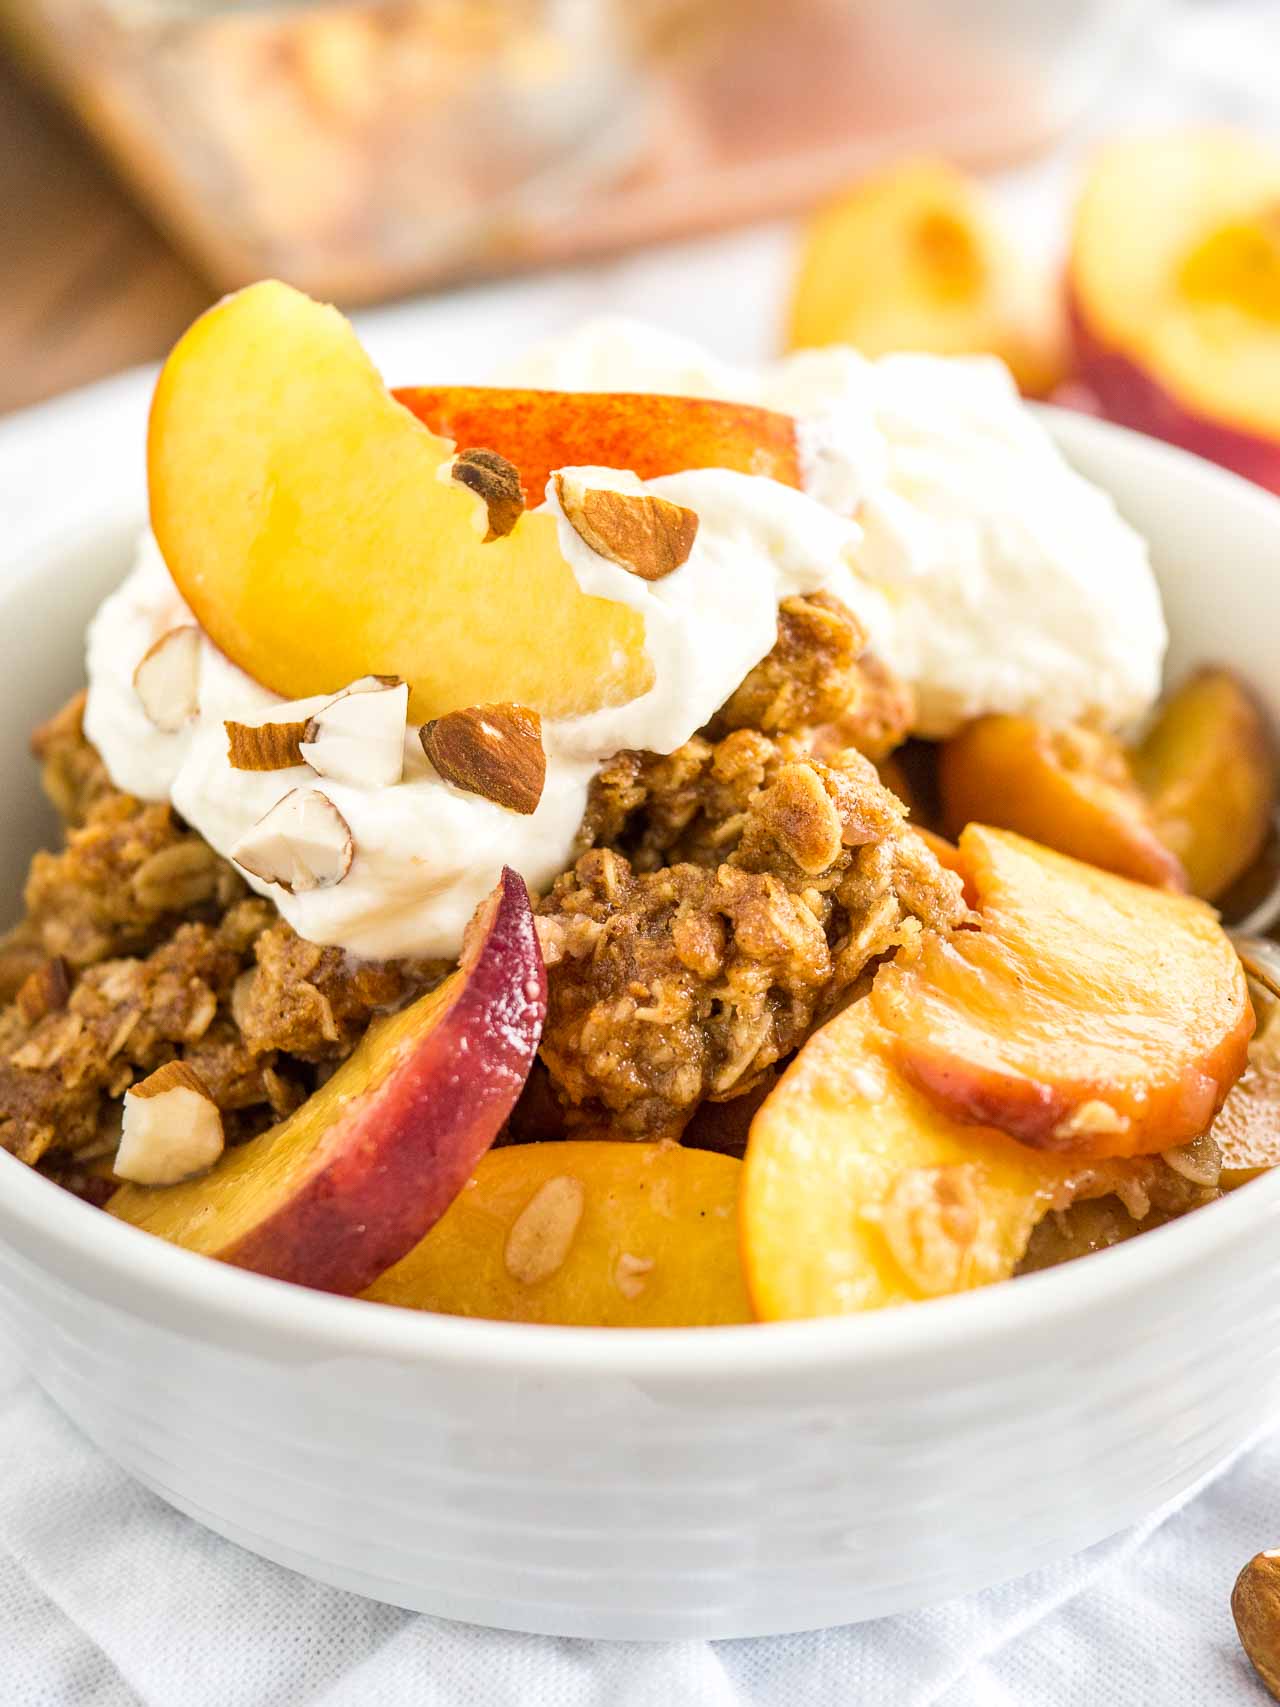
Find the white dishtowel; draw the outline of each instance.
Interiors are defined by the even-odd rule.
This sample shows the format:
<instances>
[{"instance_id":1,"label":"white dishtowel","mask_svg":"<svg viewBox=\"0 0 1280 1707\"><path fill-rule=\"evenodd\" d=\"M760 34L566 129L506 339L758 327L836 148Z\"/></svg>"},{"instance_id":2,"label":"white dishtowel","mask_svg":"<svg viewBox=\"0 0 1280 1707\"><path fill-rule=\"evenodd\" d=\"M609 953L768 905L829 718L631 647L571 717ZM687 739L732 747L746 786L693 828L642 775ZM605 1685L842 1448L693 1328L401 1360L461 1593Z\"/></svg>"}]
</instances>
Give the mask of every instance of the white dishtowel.
<instances>
[{"instance_id":1,"label":"white dishtowel","mask_svg":"<svg viewBox=\"0 0 1280 1707\"><path fill-rule=\"evenodd\" d=\"M1256 1550L1280 1544L1280 1435L1253 1446L1196 1493L1137 1528L1033 1577L919 1614L784 1639L662 1645L600 1644L489 1632L403 1612L317 1585L221 1541L141 1488L92 1449L14 1365L0 1354L0 1707L469 1707L1065 1707L1245 1707L1268 1699L1239 1652L1228 1605L1235 1572ZM792 240L775 227L383 312L365 322L374 351L392 379L414 379L414 352L444 333L451 349L493 348L493 326L512 344L606 307L659 319L740 360L766 353L773 339ZM1008 176L999 186L1025 233L1050 243L1060 231L1072 161L1093 134L1163 119L1201 116L1275 129L1280 123L1280 5L1274 0L1176 6L1158 36L1140 42L1076 137L1051 161ZM48 515L49 483L67 460L48 456L49 440L71 429L56 403L19 447L0 470L0 496L10 529ZM105 503L137 479L146 381L116 382L123 431L82 461Z\"/></svg>"},{"instance_id":2,"label":"white dishtowel","mask_svg":"<svg viewBox=\"0 0 1280 1707\"><path fill-rule=\"evenodd\" d=\"M1266 1701L1236 1643L1228 1602L1236 1570L1252 1553L1280 1541L1280 1437L1256 1445L1196 1496L1083 1555L1019 1581L918 1614L797 1636L711 1643L609 1644L492 1632L382 1606L260 1560L174 1511L99 1455L18 1370L0 1360L0 1700L4 1707L488 1707L1025 1707L1242 1707Z\"/></svg>"}]
</instances>

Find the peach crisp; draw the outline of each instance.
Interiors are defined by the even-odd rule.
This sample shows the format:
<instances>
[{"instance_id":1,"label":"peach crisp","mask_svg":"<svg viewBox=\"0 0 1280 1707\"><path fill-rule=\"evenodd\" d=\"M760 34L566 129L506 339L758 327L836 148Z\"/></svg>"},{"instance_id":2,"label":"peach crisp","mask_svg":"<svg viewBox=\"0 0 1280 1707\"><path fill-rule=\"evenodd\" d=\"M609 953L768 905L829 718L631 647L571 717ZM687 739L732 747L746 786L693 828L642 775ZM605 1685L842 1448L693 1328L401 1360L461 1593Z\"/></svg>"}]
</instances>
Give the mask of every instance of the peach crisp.
<instances>
[{"instance_id":1,"label":"peach crisp","mask_svg":"<svg viewBox=\"0 0 1280 1707\"><path fill-rule=\"evenodd\" d=\"M1166 631L1144 543L1061 456L999 369L942 355L870 360L845 347L799 353L760 375L729 369L678 341L612 322L535 355L537 383L386 386L341 315L269 281L226 298L179 340L154 389L147 444L151 532L89 630L87 691L39 727L34 744L63 839L31 860L23 917L0 943L0 1148L123 1223L228 1265L393 1308L576 1326L691 1327L870 1310L969 1290L1075 1258L1198 1209L1280 1161L1272 951L1223 928L1241 879L1259 884L1277 801L1276 755L1262 703L1225 667L1203 668L1158 704ZM1003 349L1030 390L1052 383L1058 346L985 210L950 176L912 168L822 217L794 312L796 343L856 337L869 349L919 325L944 350ZM868 249L886 245L900 276L893 301L866 274Z\"/></svg>"}]
</instances>

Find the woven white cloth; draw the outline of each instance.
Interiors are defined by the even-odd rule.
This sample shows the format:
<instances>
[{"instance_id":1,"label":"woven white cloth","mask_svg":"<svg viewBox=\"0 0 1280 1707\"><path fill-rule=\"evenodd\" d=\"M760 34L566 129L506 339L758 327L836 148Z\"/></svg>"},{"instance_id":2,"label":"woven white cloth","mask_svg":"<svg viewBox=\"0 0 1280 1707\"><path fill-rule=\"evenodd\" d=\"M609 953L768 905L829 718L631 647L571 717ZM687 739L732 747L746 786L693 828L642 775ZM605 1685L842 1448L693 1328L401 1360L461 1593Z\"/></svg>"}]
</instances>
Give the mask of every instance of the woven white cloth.
<instances>
[{"instance_id":1,"label":"woven white cloth","mask_svg":"<svg viewBox=\"0 0 1280 1707\"><path fill-rule=\"evenodd\" d=\"M1258 1443L1191 1497L1138 1528L1028 1579L917 1615L790 1638L661 1646L595 1644L487 1632L403 1612L317 1585L219 1540L135 1484L88 1445L5 1355L0 1352L0 1707L341 1707L372 1702L430 1707L702 1707L827 1707L1223 1707L1267 1699L1237 1648L1228 1593L1239 1566L1258 1549L1280 1543L1280 1436ZM788 232L772 228L373 315L366 326L375 353L393 379L462 377L475 350L518 342L604 308L640 314L700 337L726 357L752 358L771 346L790 249ZM1276 127L1280 4L1241 3L1177 7L1160 35L1141 41L1085 127L1055 159L1009 176L1000 186L1025 233L1048 244L1060 230L1072 159L1091 135L1155 119L1201 116ZM49 458L15 456L0 471L0 506L11 528L47 512ZM137 449L127 433L85 469L106 493L136 476ZM125 416L140 424L145 382L116 385ZM429 345L450 352L444 364L415 372L414 357ZM43 430L60 430L60 405L51 406Z\"/></svg>"}]
</instances>

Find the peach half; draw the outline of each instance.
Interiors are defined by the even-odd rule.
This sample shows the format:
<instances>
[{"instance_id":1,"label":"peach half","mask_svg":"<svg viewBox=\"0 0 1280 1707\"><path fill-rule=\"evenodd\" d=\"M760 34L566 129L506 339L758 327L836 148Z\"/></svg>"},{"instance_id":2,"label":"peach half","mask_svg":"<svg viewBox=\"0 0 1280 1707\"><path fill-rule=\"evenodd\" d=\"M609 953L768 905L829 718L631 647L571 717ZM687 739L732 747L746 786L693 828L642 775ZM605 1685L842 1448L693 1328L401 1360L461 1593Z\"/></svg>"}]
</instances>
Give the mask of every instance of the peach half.
<instances>
[{"instance_id":1,"label":"peach half","mask_svg":"<svg viewBox=\"0 0 1280 1707\"><path fill-rule=\"evenodd\" d=\"M1280 151L1262 140L1225 130L1179 133L1118 141L1097 154L1078 201L1069 258L1070 313L1081 379L1108 418L1174 442L1280 492Z\"/></svg>"},{"instance_id":2,"label":"peach half","mask_svg":"<svg viewBox=\"0 0 1280 1707\"><path fill-rule=\"evenodd\" d=\"M671 1327L740 1322L752 1319L738 1255L737 1200L741 1163L727 1156L672 1145L595 1140L564 1140L505 1147L487 1153L438 1225L414 1249L363 1293L371 1300L417 1309L506 1320L591 1326Z\"/></svg>"},{"instance_id":3,"label":"peach half","mask_svg":"<svg viewBox=\"0 0 1280 1707\"><path fill-rule=\"evenodd\" d=\"M645 479L692 469L717 468L766 477L797 488L802 485L794 418L746 404L675 396L472 387L398 387L392 394L436 435L453 441L460 452L477 446L496 452L517 467L528 504L540 505L553 471L574 466L597 466L628 470Z\"/></svg>"},{"instance_id":4,"label":"peach half","mask_svg":"<svg viewBox=\"0 0 1280 1707\"><path fill-rule=\"evenodd\" d=\"M787 343L791 349L847 342L872 357L896 351L924 351L940 355L993 354L1004 359L1025 394L1044 397L1064 378L1067 337L1058 289L1048 273L1019 252L998 223L979 186L942 160L921 159L897 165L865 179L812 218L805 236L790 306Z\"/></svg>"},{"instance_id":5,"label":"peach half","mask_svg":"<svg viewBox=\"0 0 1280 1707\"><path fill-rule=\"evenodd\" d=\"M225 1154L205 1177L168 1187L123 1186L108 1201L108 1212L175 1244L275 1278L338 1293L356 1293L411 1250L448 1207L506 1120L530 1071L545 1015L546 979L524 882L508 869L467 930L461 966L443 985L401 1012L375 1023L352 1056L288 1120Z\"/></svg>"},{"instance_id":6,"label":"peach half","mask_svg":"<svg viewBox=\"0 0 1280 1707\"><path fill-rule=\"evenodd\" d=\"M487 515L478 496L448 476L453 450L392 397L344 317L285 285L268 280L222 300L197 320L172 351L157 382L149 423L148 466L152 526L174 581L212 640L250 676L289 699L336 691L370 673L397 675L410 685L410 715L418 722L476 704L515 702L550 716L572 715L628 701L652 684L640 615L626 606L582 593L559 549L553 516L525 512L506 535L486 540Z\"/></svg>"}]
</instances>

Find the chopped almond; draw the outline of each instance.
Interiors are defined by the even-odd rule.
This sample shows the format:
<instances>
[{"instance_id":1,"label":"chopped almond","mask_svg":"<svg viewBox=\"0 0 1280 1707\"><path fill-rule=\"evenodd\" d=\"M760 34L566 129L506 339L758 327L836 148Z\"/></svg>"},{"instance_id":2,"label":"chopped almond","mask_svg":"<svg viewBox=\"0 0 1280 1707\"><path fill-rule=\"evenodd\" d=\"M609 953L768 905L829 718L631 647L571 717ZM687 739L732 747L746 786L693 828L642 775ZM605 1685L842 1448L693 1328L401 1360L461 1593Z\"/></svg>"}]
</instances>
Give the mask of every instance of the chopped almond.
<instances>
[{"instance_id":1,"label":"chopped almond","mask_svg":"<svg viewBox=\"0 0 1280 1707\"><path fill-rule=\"evenodd\" d=\"M348 875L354 856L354 843L349 824L327 796L315 789L296 789L289 792L235 843L230 854L233 861L247 872L292 894L336 885Z\"/></svg>"},{"instance_id":2,"label":"chopped almond","mask_svg":"<svg viewBox=\"0 0 1280 1707\"><path fill-rule=\"evenodd\" d=\"M409 688L396 678L366 677L346 689L306 723L301 746L301 756L320 775L337 781L368 788L395 786L402 777Z\"/></svg>"},{"instance_id":3,"label":"chopped almond","mask_svg":"<svg viewBox=\"0 0 1280 1707\"><path fill-rule=\"evenodd\" d=\"M486 507L488 523L484 539L486 543L505 536L512 531L524 510L525 504L519 473L512 463L491 449L476 448L460 453L451 465L449 478L467 487L480 497Z\"/></svg>"},{"instance_id":4,"label":"chopped almond","mask_svg":"<svg viewBox=\"0 0 1280 1707\"><path fill-rule=\"evenodd\" d=\"M228 720L223 723L228 739L228 760L233 769L256 772L271 771L298 766L304 762L300 748L307 726L305 721L270 722L254 725Z\"/></svg>"},{"instance_id":5,"label":"chopped almond","mask_svg":"<svg viewBox=\"0 0 1280 1707\"><path fill-rule=\"evenodd\" d=\"M185 1062L172 1060L135 1085L124 1096L122 1134L114 1165L116 1176L142 1185L167 1186L209 1169L224 1151L222 1116L205 1083Z\"/></svg>"},{"instance_id":6,"label":"chopped almond","mask_svg":"<svg viewBox=\"0 0 1280 1707\"><path fill-rule=\"evenodd\" d=\"M447 714L424 725L420 737L426 755L441 777L455 786L480 795L512 811L527 815L536 811L545 784L546 758L541 739L541 722L537 713L521 706L506 704L473 707Z\"/></svg>"},{"instance_id":7,"label":"chopped almond","mask_svg":"<svg viewBox=\"0 0 1280 1707\"><path fill-rule=\"evenodd\" d=\"M511 1226L504 1249L504 1264L510 1276L526 1285L533 1285L557 1272L567 1257L583 1212L585 1195L582 1183L571 1175L561 1174L546 1180L534 1194Z\"/></svg>"},{"instance_id":8,"label":"chopped almond","mask_svg":"<svg viewBox=\"0 0 1280 1707\"><path fill-rule=\"evenodd\" d=\"M162 732L175 733L198 712L198 674L200 633L194 625L188 624L170 629L152 644L133 672L133 685L145 713L153 725Z\"/></svg>"},{"instance_id":9,"label":"chopped almond","mask_svg":"<svg viewBox=\"0 0 1280 1707\"><path fill-rule=\"evenodd\" d=\"M66 961L60 956L54 956L44 962L29 974L16 992L15 1001L22 1018L27 1025L34 1025L41 1019L65 1007L69 998L71 985L69 969Z\"/></svg>"},{"instance_id":10,"label":"chopped almond","mask_svg":"<svg viewBox=\"0 0 1280 1707\"><path fill-rule=\"evenodd\" d=\"M688 561L698 531L699 519L694 511L651 494L626 493L588 486L574 474L559 472L554 475L555 489L566 519L588 548L647 581L661 580Z\"/></svg>"}]
</instances>

